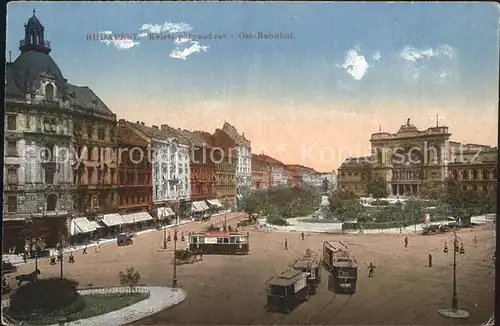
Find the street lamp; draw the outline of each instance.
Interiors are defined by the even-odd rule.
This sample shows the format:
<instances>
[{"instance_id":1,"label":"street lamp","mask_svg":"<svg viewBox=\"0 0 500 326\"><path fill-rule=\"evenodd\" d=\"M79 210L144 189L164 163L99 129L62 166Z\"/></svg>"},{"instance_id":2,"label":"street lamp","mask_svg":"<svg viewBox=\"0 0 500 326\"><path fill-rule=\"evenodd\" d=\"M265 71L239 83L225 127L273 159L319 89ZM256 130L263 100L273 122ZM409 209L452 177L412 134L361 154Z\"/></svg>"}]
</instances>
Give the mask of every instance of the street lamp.
<instances>
[{"instance_id":1,"label":"street lamp","mask_svg":"<svg viewBox=\"0 0 500 326\"><path fill-rule=\"evenodd\" d=\"M458 309L458 299L456 279L457 255L458 250L461 254L465 253L462 242L459 250L458 243L458 237L456 231L457 226L455 226L453 230L453 282L452 303L452 307L447 309L442 309L438 310L438 313L447 318L460 319L468 318L470 314L467 311Z\"/></svg>"},{"instance_id":2,"label":"street lamp","mask_svg":"<svg viewBox=\"0 0 500 326\"><path fill-rule=\"evenodd\" d=\"M163 242L163 249L166 250L167 248L167 230L166 226L164 222L165 222L166 214L165 216L166 206L166 202L165 205L163 212L163 231L164 235Z\"/></svg>"},{"instance_id":3,"label":"street lamp","mask_svg":"<svg viewBox=\"0 0 500 326\"><path fill-rule=\"evenodd\" d=\"M64 236L60 235L59 250L58 257L60 261L60 278L63 279L63 272L64 264L63 249L64 251L63 242L63 237Z\"/></svg>"},{"instance_id":4,"label":"street lamp","mask_svg":"<svg viewBox=\"0 0 500 326\"><path fill-rule=\"evenodd\" d=\"M175 253L177 248L177 244L178 236L177 237L178 229L177 230L178 222L178 215L179 205L178 201L176 201L176 205L177 209L174 216L175 217L174 246L174 256L173 273L172 284L172 288L175 289L177 288L177 265L175 257Z\"/></svg>"}]
</instances>

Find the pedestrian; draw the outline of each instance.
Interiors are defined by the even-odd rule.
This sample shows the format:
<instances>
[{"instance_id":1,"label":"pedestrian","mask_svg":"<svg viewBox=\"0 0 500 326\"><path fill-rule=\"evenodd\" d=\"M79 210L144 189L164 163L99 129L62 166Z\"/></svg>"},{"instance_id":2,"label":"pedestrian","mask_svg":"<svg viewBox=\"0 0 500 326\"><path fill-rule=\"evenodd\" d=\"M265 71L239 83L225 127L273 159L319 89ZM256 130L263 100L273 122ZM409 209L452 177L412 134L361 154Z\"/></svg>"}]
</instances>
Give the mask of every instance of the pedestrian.
<instances>
[{"instance_id":1,"label":"pedestrian","mask_svg":"<svg viewBox=\"0 0 500 326\"><path fill-rule=\"evenodd\" d=\"M23 253L23 257L24 263L27 263L27 259L28 255L26 251Z\"/></svg>"},{"instance_id":2,"label":"pedestrian","mask_svg":"<svg viewBox=\"0 0 500 326\"><path fill-rule=\"evenodd\" d=\"M301 239L304 240L305 235L303 231L301 233Z\"/></svg>"},{"instance_id":3,"label":"pedestrian","mask_svg":"<svg viewBox=\"0 0 500 326\"><path fill-rule=\"evenodd\" d=\"M87 253L87 245L85 245L84 249L83 247L82 255L86 255Z\"/></svg>"},{"instance_id":4,"label":"pedestrian","mask_svg":"<svg viewBox=\"0 0 500 326\"><path fill-rule=\"evenodd\" d=\"M284 249L287 250L288 249L288 245L286 237L284 240Z\"/></svg>"},{"instance_id":5,"label":"pedestrian","mask_svg":"<svg viewBox=\"0 0 500 326\"><path fill-rule=\"evenodd\" d=\"M404 245L406 249L408 246L409 241L408 237L405 237L404 241L405 245Z\"/></svg>"},{"instance_id":6,"label":"pedestrian","mask_svg":"<svg viewBox=\"0 0 500 326\"><path fill-rule=\"evenodd\" d=\"M373 278L374 273L374 269L376 268L372 263L371 261L370 263L367 269L368 269L369 273L368 276L369 278Z\"/></svg>"},{"instance_id":7,"label":"pedestrian","mask_svg":"<svg viewBox=\"0 0 500 326\"><path fill-rule=\"evenodd\" d=\"M432 257L433 259L432 254L429 253L428 257L428 261L429 267L432 267Z\"/></svg>"},{"instance_id":8,"label":"pedestrian","mask_svg":"<svg viewBox=\"0 0 500 326\"><path fill-rule=\"evenodd\" d=\"M446 241L444 247L443 251L444 253L448 253L448 248L447 243Z\"/></svg>"},{"instance_id":9,"label":"pedestrian","mask_svg":"<svg viewBox=\"0 0 500 326\"><path fill-rule=\"evenodd\" d=\"M474 236L473 241L473 245L476 246L477 246L478 242L478 240L477 236Z\"/></svg>"}]
</instances>

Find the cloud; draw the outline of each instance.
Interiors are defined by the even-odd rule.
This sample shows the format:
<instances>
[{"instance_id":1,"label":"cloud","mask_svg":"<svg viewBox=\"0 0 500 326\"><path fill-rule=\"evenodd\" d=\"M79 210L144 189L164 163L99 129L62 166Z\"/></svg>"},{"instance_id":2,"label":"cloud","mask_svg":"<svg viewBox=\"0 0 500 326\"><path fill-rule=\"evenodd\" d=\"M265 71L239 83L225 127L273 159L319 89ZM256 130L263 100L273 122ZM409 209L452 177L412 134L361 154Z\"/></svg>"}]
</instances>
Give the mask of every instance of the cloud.
<instances>
[{"instance_id":1,"label":"cloud","mask_svg":"<svg viewBox=\"0 0 500 326\"><path fill-rule=\"evenodd\" d=\"M346 54L344 63L339 67L346 69L347 73L351 75L353 79L357 80L361 80L367 72L369 66L364 56L360 55L356 49L350 49Z\"/></svg>"},{"instance_id":2,"label":"cloud","mask_svg":"<svg viewBox=\"0 0 500 326\"><path fill-rule=\"evenodd\" d=\"M186 60L189 55L196 53L203 52L201 51L206 52L209 48L209 46L203 46L199 45L199 42L194 41L190 41L191 46L186 48L182 49L178 47L172 51L169 55L169 56L173 58L178 59Z\"/></svg>"},{"instance_id":3,"label":"cloud","mask_svg":"<svg viewBox=\"0 0 500 326\"><path fill-rule=\"evenodd\" d=\"M102 43L104 43L109 46L109 45L113 45L118 49L123 50L127 50L136 46L138 46L141 44L138 42L136 42L129 38L121 37L119 36L113 37L113 32L111 31L103 31L98 34L105 35L107 35L106 39L101 40Z\"/></svg>"},{"instance_id":4,"label":"cloud","mask_svg":"<svg viewBox=\"0 0 500 326\"><path fill-rule=\"evenodd\" d=\"M372 59L376 61L380 60L381 59L381 55L379 51L375 51L377 52L373 55Z\"/></svg>"},{"instance_id":5,"label":"cloud","mask_svg":"<svg viewBox=\"0 0 500 326\"><path fill-rule=\"evenodd\" d=\"M147 33L153 33L157 34L162 33L175 33L188 32L193 30L192 26L186 23L174 23L166 22L162 25L158 24L143 24L141 28L140 27L140 31L144 31Z\"/></svg>"},{"instance_id":6,"label":"cloud","mask_svg":"<svg viewBox=\"0 0 500 326\"><path fill-rule=\"evenodd\" d=\"M434 49L435 48L420 49L414 48L407 46L402 50L400 55L403 60L414 62L428 58L436 57L441 58L447 57L448 58L454 58L454 51L450 46L446 45L442 45Z\"/></svg>"},{"instance_id":7,"label":"cloud","mask_svg":"<svg viewBox=\"0 0 500 326\"><path fill-rule=\"evenodd\" d=\"M429 78L432 83L437 84L447 84L457 80L458 76L458 70L456 66L456 54L453 48L448 45L441 45L435 48L429 47L420 49L407 46L399 53L403 66L402 72L407 80L416 80L425 76Z\"/></svg>"}]
</instances>

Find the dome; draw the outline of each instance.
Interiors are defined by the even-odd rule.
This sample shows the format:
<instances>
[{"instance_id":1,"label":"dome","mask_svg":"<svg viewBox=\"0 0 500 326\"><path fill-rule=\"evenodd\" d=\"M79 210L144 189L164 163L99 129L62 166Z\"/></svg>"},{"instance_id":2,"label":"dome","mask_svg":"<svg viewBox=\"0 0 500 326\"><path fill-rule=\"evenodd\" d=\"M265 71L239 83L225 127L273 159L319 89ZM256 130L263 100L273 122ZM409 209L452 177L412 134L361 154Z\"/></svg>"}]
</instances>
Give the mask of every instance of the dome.
<instances>
[{"instance_id":1,"label":"dome","mask_svg":"<svg viewBox=\"0 0 500 326\"><path fill-rule=\"evenodd\" d=\"M34 51L30 51L21 54L12 64L12 67L15 72L15 80L18 87L24 94L29 93L32 83L37 82L42 74L53 75L57 88L57 92L60 97L64 98L66 94L67 84L59 68L50 55Z\"/></svg>"},{"instance_id":2,"label":"dome","mask_svg":"<svg viewBox=\"0 0 500 326\"><path fill-rule=\"evenodd\" d=\"M34 14L28 21L27 24L27 26L37 26L42 27L42 25L38 19Z\"/></svg>"}]
</instances>

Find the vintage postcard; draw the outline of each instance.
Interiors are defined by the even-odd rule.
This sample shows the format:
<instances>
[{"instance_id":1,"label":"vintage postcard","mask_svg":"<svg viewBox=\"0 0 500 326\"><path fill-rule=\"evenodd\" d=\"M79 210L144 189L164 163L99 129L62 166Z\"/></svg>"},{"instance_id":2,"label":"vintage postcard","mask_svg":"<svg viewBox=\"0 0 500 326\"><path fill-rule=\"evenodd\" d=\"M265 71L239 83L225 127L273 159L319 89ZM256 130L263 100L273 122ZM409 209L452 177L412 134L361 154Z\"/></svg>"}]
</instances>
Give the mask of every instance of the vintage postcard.
<instances>
[{"instance_id":1,"label":"vintage postcard","mask_svg":"<svg viewBox=\"0 0 500 326\"><path fill-rule=\"evenodd\" d=\"M2 324L65 325L302 325L376 325L385 324L444 325L454 324L493 325L498 164L499 8L497 3L225 2L88 2L12 2L7 7L2 237Z\"/></svg>"}]
</instances>

